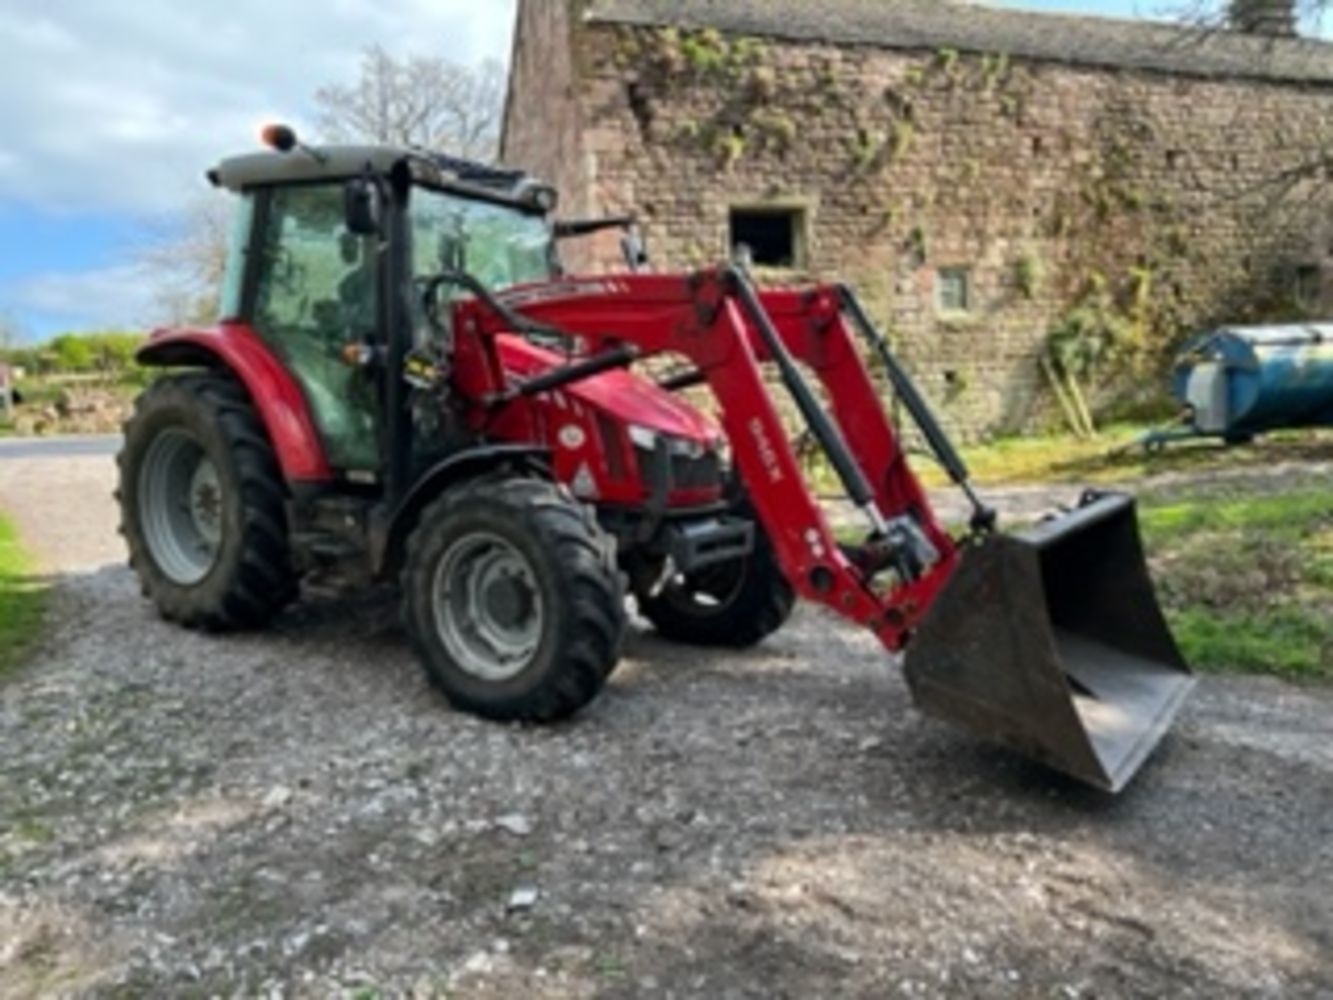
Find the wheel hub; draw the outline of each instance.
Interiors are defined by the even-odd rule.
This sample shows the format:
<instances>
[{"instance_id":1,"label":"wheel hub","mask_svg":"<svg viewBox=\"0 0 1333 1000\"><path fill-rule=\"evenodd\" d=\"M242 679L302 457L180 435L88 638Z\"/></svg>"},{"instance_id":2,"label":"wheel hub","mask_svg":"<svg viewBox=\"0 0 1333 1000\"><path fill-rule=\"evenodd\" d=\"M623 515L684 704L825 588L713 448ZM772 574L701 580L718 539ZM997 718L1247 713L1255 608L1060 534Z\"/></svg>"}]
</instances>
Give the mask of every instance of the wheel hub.
<instances>
[{"instance_id":1,"label":"wheel hub","mask_svg":"<svg viewBox=\"0 0 1333 1000\"><path fill-rule=\"evenodd\" d=\"M521 581L509 578L493 581L486 590L484 600L487 611L491 619L504 628L509 629L520 627L522 623L530 617L534 602L531 594Z\"/></svg>"},{"instance_id":2,"label":"wheel hub","mask_svg":"<svg viewBox=\"0 0 1333 1000\"><path fill-rule=\"evenodd\" d=\"M174 428L162 432L150 444L139 470L137 495L140 527L148 551L160 571L173 582L182 586L193 586L207 577L217 560L223 536L224 506L222 489L216 467L199 442L184 429Z\"/></svg>"},{"instance_id":3,"label":"wheel hub","mask_svg":"<svg viewBox=\"0 0 1333 1000\"><path fill-rule=\"evenodd\" d=\"M189 493L190 514L195 526L208 544L215 546L221 541L222 513L221 492L216 470L212 463L206 459L199 462L192 478Z\"/></svg>"},{"instance_id":4,"label":"wheel hub","mask_svg":"<svg viewBox=\"0 0 1333 1000\"><path fill-rule=\"evenodd\" d=\"M450 545L437 565L434 583L434 614L437 633L451 656L462 669L486 681L504 681L518 675L528 666L541 640L544 608L532 565L513 545L496 535L477 533L462 537Z\"/></svg>"}]
</instances>

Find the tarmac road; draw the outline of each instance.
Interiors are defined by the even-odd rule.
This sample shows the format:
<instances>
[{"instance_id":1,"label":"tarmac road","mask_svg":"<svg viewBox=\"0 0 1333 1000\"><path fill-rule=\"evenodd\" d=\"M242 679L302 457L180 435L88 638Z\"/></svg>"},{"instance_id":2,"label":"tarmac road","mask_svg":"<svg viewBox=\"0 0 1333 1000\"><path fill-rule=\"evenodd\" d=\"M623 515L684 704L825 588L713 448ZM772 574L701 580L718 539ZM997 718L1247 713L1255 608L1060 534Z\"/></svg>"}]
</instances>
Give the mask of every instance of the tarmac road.
<instances>
[{"instance_id":1,"label":"tarmac road","mask_svg":"<svg viewBox=\"0 0 1333 1000\"><path fill-rule=\"evenodd\" d=\"M117 435L89 435L82 436L31 437L0 439L0 461L19 459L114 456L120 447L121 437Z\"/></svg>"}]
</instances>

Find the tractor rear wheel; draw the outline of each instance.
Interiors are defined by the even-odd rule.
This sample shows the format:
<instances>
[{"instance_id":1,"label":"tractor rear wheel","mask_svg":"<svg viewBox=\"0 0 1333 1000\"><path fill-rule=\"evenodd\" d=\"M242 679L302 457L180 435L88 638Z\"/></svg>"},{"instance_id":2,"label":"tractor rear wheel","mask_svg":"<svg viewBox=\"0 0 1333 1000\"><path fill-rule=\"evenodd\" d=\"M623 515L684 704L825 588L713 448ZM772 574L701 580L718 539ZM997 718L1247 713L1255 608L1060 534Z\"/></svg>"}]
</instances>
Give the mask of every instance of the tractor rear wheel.
<instances>
[{"instance_id":1,"label":"tractor rear wheel","mask_svg":"<svg viewBox=\"0 0 1333 1000\"><path fill-rule=\"evenodd\" d=\"M125 443L118 457L121 529L145 596L151 598L164 618L189 627L216 630L263 625L297 597L298 583L290 564L284 503L285 487L272 448L244 389L229 377L213 374L187 374L160 378L141 395L124 430Z\"/></svg>"},{"instance_id":2,"label":"tractor rear wheel","mask_svg":"<svg viewBox=\"0 0 1333 1000\"><path fill-rule=\"evenodd\" d=\"M642 592L636 596L639 610L665 639L700 646L743 648L753 646L786 623L795 602L795 592L784 576L769 541L757 524L754 548L750 556L708 566L689 575L670 580L656 593Z\"/></svg>"},{"instance_id":3,"label":"tractor rear wheel","mask_svg":"<svg viewBox=\"0 0 1333 1000\"><path fill-rule=\"evenodd\" d=\"M408 542L402 585L406 628L427 674L454 707L496 720L552 721L572 714L596 697L617 662L626 625L623 584L614 562L614 548L590 511L560 486L538 478L492 475L450 490L426 508Z\"/></svg>"}]
</instances>

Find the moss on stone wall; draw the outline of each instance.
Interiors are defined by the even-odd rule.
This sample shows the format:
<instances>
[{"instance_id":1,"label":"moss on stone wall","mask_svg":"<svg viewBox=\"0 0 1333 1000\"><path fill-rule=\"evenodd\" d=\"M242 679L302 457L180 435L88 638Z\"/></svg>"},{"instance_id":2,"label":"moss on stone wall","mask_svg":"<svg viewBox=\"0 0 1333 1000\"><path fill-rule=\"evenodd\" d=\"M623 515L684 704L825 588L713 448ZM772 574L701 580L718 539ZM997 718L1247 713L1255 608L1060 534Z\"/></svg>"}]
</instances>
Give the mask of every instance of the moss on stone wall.
<instances>
[{"instance_id":1,"label":"moss on stone wall","mask_svg":"<svg viewBox=\"0 0 1333 1000\"><path fill-rule=\"evenodd\" d=\"M1283 289L1293 262L1326 256L1328 193L1286 192L1279 205L1246 193L1290 163L1295 150L1333 146L1333 95L1313 91L1026 63L1001 53L901 52L795 44L702 32L607 27L586 33L594 68L581 83L595 204L639 209L660 266L697 265L726 253L729 205L798 200L805 205L804 267L812 274L850 279L863 288L877 318L898 331L906 356L935 396L954 395L954 421L971 429L1018 429L1050 412L1037 362L1053 332L1087 323L1090 311L1125 334L1124 350L1107 353L1098 378L1113 392L1117 379L1139 383L1157 375L1182 335L1218 319L1278 315L1292 304ZM941 266L968 269L974 307L965 322L938 314L934 281Z\"/></svg>"}]
</instances>

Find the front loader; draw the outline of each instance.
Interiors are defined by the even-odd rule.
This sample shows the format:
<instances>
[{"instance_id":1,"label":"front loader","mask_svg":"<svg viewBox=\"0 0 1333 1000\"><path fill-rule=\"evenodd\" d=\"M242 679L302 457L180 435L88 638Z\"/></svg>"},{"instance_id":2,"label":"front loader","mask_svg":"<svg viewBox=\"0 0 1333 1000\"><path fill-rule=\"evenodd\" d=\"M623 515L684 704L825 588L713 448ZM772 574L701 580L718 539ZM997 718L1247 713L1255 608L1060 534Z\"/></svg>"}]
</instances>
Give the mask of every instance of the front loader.
<instances>
[{"instance_id":1,"label":"front loader","mask_svg":"<svg viewBox=\"0 0 1333 1000\"><path fill-rule=\"evenodd\" d=\"M890 651L904 650L908 684L919 707L1100 788L1119 791L1159 741L1193 682L1154 600L1130 497L1087 494L1077 508L1019 534L1001 535L943 431L848 287L761 292L737 265L684 274L639 274L640 247L628 239L626 274L569 278L559 268L557 241L602 229L601 221L551 222L554 193L524 176L410 150L381 147L304 148L287 129L268 133L275 151L225 161L210 176L242 201L220 327L156 333L140 357L145 363L198 369L157 382L140 403L121 458L122 527L145 589L167 618L208 629L260 624L295 597L300 578L399 579L406 627L427 672L455 705L493 718L547 720L571 714L594 697L615 665L625 624L624 581L666 638L719 645L756 643L783 623L797 594L873 631ZM858 343L878 362L939 461L973 503L972 523L956 539L939 524L891 426ZM861 542L839 540L804 478L764 375L771 366L865 522ZM668 355L689 366L661 383L632 369ZM716 399L720 429L678 394L703 387ZM802 364L823 384L827 413L801 372Z\"/></svg>"}]
</instances>

